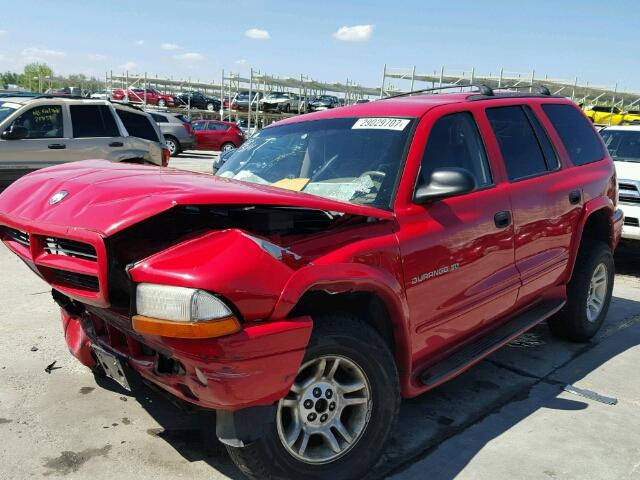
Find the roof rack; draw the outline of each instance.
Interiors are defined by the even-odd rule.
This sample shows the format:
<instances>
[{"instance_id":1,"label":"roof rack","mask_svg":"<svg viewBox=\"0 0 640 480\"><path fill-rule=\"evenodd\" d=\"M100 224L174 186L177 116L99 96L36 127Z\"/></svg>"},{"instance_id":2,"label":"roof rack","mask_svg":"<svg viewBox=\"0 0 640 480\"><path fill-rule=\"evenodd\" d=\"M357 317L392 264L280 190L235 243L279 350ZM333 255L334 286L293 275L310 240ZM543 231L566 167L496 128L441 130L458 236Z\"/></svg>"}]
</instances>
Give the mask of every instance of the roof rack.
<instances>
[{"instance_id":1,"label":"roof rack","mask_svg":"<svg viewBox=\"0 0 640 480\"><path fill-rule=\"evenodd\" d=\"M494 94L493 89L487 85L481 84L470 84L466 85L452 85L444 86L415 90L399 94L388 96L379 100L383 100L401 97L408 96L415 94L428 92L437 91L448 89L458 89L473 87L477 88L479 94L487 96L493 96Z\"/></svg>"},{"instance_id":2,"label":"roof rack","mask_svg":"<svg viewBox=\"0 0 640 480\"><path fill-rule=\"evenodd\" d=\"M500 87L499 86L498 90L512 90L529 89L536 90L536 92L542 95L551 96L550 90L545 86L541 84L530 84L526 85L516 85Z\"/></svg>"},{"instance_id":3,"label":"roof rack","mask_svg":"<svg viewBox=\"0 0 640 480\"><path fill-rule=\"evenodd\" d=\"M60 98L67 99L82 100L86 100L89 98L77 95L57 94L41 94L31 98L37 99L44 98Z\"/></svg>"}]
</instances>

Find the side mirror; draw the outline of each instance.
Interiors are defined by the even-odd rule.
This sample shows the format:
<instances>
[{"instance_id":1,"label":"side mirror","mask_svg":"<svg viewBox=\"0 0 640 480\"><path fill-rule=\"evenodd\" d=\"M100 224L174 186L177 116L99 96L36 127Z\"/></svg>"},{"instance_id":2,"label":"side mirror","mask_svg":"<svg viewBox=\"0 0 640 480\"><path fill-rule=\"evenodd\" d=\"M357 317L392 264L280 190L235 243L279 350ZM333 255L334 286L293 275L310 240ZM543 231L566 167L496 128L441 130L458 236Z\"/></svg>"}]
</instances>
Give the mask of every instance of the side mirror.
<instances>
[{"instance_id":1,"label":"side mirror","mask_svg":"<svg viewBox=\"0 0 640 480\"><path fill-rule=\"evenodd\" d=\"M0 136L1 139L6 140L17 140L25 138L29 135L29 131L26 127L13 125L3 132Z\"/></svg>"},{"instance_id":2,"label":"side mirror","mask_svg":"<svg viewBox=\"0 0 640 480\"><path fill-rule=\"evenodd\" d=\"M448 168L439 168L433 171L428 184L418 187L414 195L414 202L418 204L424 204L432 201L462 194L470 192L476 189L476 182L474 177L467 169L450 167Z\"/></svg>"}]
</instances>

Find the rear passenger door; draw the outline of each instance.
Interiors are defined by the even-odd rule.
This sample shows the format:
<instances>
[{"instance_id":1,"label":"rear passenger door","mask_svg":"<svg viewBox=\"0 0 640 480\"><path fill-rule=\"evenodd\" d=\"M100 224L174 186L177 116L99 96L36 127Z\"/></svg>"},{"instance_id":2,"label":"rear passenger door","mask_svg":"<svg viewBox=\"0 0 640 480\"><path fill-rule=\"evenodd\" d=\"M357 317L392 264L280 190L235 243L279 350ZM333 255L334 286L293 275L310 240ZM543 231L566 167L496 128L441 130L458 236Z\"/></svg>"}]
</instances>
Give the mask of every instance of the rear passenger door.
<instances>
[{"instance_id":1,"label":"rear passenger door","mask_svg":"<svg viewBox=\"0 0 640 480\"><path fill-rule=\"evenodd\" d=\"M119 158L126 146L126 139L122 136L110 107L106 105L79 105L69 105L73 141L69 142L65 153L70 160L103 159L113 160Z\"/></svg>"},{"instance_id":2,"label":"rear passenger door","mask_svg":"<svg viewBox=\"0 0 640 480\"><path fill-rule=\"evenodd\" d=\"M126 144L128 148L128 154L130 158L139 158L148 161L157 165L162 165L162 146L164 143L157 127L151 118L144 114L122 109L116 109L116 113L126 129L129 136L126 139Z\"/></svg>"},{"instance_id":3,"label":"rear passenger door","mask_svg":"<svg viewBox=\"0 0 640 480\"><path fill-rule=\"evenodd\" d=\"M486 108L486 114L495 136L508 179L515 231L515 263L521 277L522 284L518 298L518 304L525 304L553 287L559 284L568 265L571 243L582 208L582 193L578 181L568 169L562 169L559 156L540 120L543 116L538 105L535 112L528 104Z\"/></svg>"}]
</instances>

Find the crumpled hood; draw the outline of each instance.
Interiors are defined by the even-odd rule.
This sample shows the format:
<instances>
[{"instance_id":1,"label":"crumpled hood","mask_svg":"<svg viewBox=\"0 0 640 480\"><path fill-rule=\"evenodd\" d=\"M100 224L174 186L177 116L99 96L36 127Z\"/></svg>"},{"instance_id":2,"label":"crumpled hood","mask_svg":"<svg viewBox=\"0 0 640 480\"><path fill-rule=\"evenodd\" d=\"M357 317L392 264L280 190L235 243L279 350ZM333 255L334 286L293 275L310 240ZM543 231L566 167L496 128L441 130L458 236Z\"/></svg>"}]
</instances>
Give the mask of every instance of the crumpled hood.
<instances>
[{"instance_id":1,"label":"crumpled hood","mask_svg":"<svg viewBox=\"0 0 640 480\"><path fill-rule=\"evenodd\" d=\"M0 194L0 220L4 217L20 219L24 222L34 222L87 229L108 236L177 205L196 205L209 204L232 205L263 205L307 208L360 215L383 219L394 217L391 212L371 207L362 206L268 186L258 185L167 168L109 162L102 160L90 160L61 165L40 170L23 177ZM68 193L58 204L50 205L50 198L60 191Z\"/></svg>"}]
</instances>

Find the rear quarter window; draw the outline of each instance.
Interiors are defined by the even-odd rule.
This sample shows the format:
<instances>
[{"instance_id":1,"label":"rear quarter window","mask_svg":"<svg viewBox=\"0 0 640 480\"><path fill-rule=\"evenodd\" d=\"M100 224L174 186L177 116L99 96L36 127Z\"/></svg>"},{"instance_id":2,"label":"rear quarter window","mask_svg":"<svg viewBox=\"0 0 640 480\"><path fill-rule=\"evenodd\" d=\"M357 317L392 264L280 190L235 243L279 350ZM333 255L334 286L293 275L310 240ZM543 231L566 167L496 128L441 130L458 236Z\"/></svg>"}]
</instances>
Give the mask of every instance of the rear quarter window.
<instances>
[{"instance_id":1,"label":"rear quarter window","mask_svg":"<svg viewBox=\"0 0 640 480\"><path fill-rule=\"evenodd\" d=\"M542 104L543 110L551 122L559 136L573 164L578 166L594 162L602 159L605 155L603 145L589 121L578 109L570 105L560 104Z\"/></svg>"},{"instance_id":2,"label":"rear quarter window","mask_svg":"<svg viewBox=\"0 0 640 480\"><path fill-rule=\"evenodd\" d=\"M130 112L122 110L117 110L118 116L122 121L130 136L132 136L148 140L155 142L159 142L159 139L155 129L152 124L149 118L145 115Z\"/></svg>"}]
</instances>

